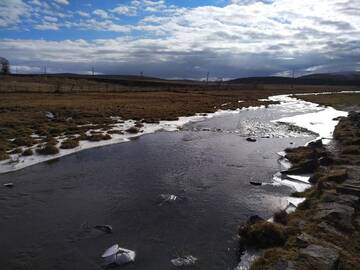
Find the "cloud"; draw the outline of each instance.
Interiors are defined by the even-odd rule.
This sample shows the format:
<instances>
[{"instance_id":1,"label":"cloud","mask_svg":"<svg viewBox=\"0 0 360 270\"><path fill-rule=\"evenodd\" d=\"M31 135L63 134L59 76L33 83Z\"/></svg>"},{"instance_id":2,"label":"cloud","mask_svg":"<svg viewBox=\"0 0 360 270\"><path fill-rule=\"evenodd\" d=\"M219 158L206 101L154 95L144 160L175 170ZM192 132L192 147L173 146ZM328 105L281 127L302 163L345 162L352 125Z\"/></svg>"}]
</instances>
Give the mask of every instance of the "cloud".
<instances>
[{"instance_id":1,"label":"cloud","mask_svg":"<svg viewBox=\"0 0 360 270\"><path fill-rule=\"evenodd\" d=\"M121 15L133 16L137 15L137 8L133 6L118 6L110 11L119 15Z\"/></svg>"},{"instance_id":2,"label":"cloud","mask_svg":"<svg viewBox=\"0 0 360 270\"><path fill-rule=\"evenodd\" d=\"M82 11L77 11L77 14L83 17L90 17L90 14L86 12Z\"/></svg>"},{"instance_id":3,"label":"cloud","mask_svg":"<svg viewBox=\"0 0 360 270\"><path fill-rule=\"evenodd\" d=\"M97 9L93 11L93 14L102 18L105 19L109 18L109 17L108 13L104 10L100 9Z\"/></svg>"},{"instance_id":4,"label":"cloud","mask_svg":"<svg viewBox=\"0 0 360 270\"><path fill-rule=\"evenodd\" d=\"M40 30L58 30L59 28L59 27L56 23L44 21L43 23L35 26L35 29Z\"/></svg>"},{"instance_id":5,"label":"cloud","mask_svg":"<svg viewBox=\"0 0 360 270\"><path fill-rule=\"evenodd\" d=\"M52 0L56 3L62 5L69 5L69 1L67 0Z\"/></svg>"},{"instance_id":6,"label":"cloud","mask_svg":"<svg viewBox=\"0 0 360 270\"><path fill-rule=\"evenodd\" d=\"M11 26L16 24L20 21L21 17L28 16L29 7L21 0L1 0L0 3L0 27L6 27Z\"/></svg>"},{"instance_id":7,"label":"cloud","mask_svg":"<svg viewBox=\"0 0 360 270\"><path fill-rule=\"evenodd\" d=\"M167 5L165 1L134 0L127 5L116 6L106 10L98 9L91 11L97 16L89 19L85 13L76 18L56 21L47 20L43 15L40 23L34 27L44 30L56 30L60 28L115 32L119 34L109 39L48 41L44 40L0 40L0 55L12 55L12 61L21 65L32 66L39 63L46 62L58 66L74 71L88 70L89 61L96 63L98 71L104 73L139 72L139 69L151 71L151 75L167 77L203 77L209 70L213 76L232 77L255 75L288 74L289 70L295 69L299 73L305 73L312 70L325 71L344 69L359 69L360 55L360 17L358 13L357 0L314 0L234 1L224 6L203 6L190 8ZM122 20L116 18L117 15L138 15L132 24L121 24Z\"/></svg>"}]
</instances>

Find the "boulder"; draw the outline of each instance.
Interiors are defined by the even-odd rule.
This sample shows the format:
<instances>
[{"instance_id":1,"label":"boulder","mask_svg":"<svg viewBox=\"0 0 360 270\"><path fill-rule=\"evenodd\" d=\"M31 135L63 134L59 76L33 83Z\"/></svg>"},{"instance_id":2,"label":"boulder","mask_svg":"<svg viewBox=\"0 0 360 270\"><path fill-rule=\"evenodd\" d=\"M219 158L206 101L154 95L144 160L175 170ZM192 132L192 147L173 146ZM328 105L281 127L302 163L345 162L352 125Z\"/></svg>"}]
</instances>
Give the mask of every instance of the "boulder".
<instances>
[{"instance_id":1,"label":"boulder","mask_svg":"<svg viewBox=\"0 0 360 270\"><path fill-rule=\"evenodd\" d=\"M325 247L318 245L314 245L312 244L305 248L299 250L300 255L304 256L308 256L312 258L318 262L320 264L324 266L324 269L335 269L336 266L339 259L339 253L336 249L332 248Z\"/></svg>"},{"instance_id":2,"label":"boulder","mask_svg":"<svg viewBox=\"0 0 360 270\"><path fill-rule=\"evenodd\" d=\"M296 241L297 245L303 248L304 248L311 244L312 243L316 242L316 239L310 235L306 233L302 233L296 237Z\"/></svg>"},{"instance_id":3,"label":"boulder","mask_svg":"<svg viewBox=\"0 0 360 270\"><path fill-rule=\"evenodd\" d=\"M354 212L355 214L355 209L352 207L344 204L336 203L329 203L325 202L327 203L320 203L318 206L318 211L315 215L316 220L317 219L325 219L337 227L344 230L348 231L352 231L354 228L352 224L352 219Z\"/></svg>"},{"instance_id":4,"label":"boulder","mask_svg":"<svg viewBox=\"0 0 360 270\"><path fill-rule=\"evenodd\" d=\"M255 142L258 140L254 139L256 138L250 137L246 139L248 142Z\"/></svg>"},{"instance_id":5,"label":"boulder","mask_svg":"<svg viewBox=\"0 0 360 270\"><path fill-rule=\"evenodd\" d=\"M355 196L360 197L360 188L359 186L344 184L346 185L343 185L337 186L336 190L338 193L347 194Z\"/></svg>"}]
</instances>

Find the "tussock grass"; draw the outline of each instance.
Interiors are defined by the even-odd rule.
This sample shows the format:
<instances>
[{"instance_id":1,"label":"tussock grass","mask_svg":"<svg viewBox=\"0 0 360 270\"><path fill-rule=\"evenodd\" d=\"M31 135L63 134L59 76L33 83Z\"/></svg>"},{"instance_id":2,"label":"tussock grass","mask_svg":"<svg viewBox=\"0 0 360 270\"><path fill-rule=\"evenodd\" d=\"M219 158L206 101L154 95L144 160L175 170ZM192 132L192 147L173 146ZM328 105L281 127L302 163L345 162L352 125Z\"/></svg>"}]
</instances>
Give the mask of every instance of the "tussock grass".
<instances>
[{"instance_id":1,"label":"tussock grass","mask_svg":"<svg viewBox=\"0 0 360 270\"><path fill-rule=\"evenodd\" d=\"M36 149L36 152L41 155L52 155L57 154L59 153L59 149L53 145L49 144L45 145L44 147Z\"/></svg>"}]
</instances>

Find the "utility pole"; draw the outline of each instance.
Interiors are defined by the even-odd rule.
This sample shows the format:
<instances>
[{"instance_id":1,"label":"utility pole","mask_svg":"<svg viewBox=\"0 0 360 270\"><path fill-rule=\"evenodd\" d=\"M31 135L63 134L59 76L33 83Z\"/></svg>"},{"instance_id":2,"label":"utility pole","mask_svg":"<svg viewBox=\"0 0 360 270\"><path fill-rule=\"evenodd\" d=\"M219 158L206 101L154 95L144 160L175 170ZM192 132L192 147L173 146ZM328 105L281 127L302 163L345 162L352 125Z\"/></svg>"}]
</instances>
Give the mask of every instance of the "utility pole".
<instances>
[{"instance_id":1,"label":"utility pole","mask_svg":"<svg viewBox=\"0 0 360 270\"><path fill-rule=\"evenodd\" d=\"M94 76L95 72L93 65L92 68L92 76Z\"/></svg>"},{"instance_id":2,"label":"utility pole","mask_svg":"<svg viewBox=\"0 0 360 270\"><path fill-rule=\"evenodd\" d=\"M208 72L207 71L206 82L206 86L208 84L209 78L210 73Z\"/></svg>"}]
</instances>

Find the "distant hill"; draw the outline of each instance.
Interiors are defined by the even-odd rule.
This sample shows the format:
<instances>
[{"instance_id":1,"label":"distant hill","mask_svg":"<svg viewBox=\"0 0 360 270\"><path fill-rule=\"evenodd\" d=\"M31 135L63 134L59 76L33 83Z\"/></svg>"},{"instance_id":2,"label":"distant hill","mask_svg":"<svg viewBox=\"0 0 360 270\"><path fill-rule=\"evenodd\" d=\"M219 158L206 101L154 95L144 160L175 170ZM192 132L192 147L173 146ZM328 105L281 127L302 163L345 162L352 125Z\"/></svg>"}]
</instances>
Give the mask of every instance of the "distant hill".
<instances>
[{"instance_id":1,"label":"distant hill","mask_svg":"<svg viewBox=\"0 0 360 270\"><path fill-rule=\"evenodd\" d=\"M294 84L317 85L360 85L360 72L341 72L337 73L326 73L312 74L299 77L295 78L276 76L262 77L253 77L241 78L228 81L228 83L233 84Z\"/></svg>"}]
</instances>

